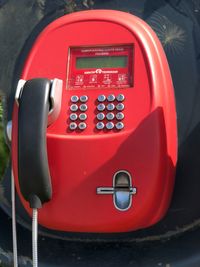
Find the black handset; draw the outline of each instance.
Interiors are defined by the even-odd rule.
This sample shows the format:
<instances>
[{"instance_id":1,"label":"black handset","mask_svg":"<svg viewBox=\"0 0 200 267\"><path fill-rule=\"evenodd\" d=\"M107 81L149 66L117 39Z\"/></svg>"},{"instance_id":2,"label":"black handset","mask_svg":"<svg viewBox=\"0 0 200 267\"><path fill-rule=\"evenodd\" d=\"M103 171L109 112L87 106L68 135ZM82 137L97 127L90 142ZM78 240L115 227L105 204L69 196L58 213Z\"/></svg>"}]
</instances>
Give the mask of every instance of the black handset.
<instances>
[{"instance_id":1,"label":"black handset","mask_svg":"<svg viewBox=\"0 0 200 267\"><path fill-rule=\"evenodd\" d=\"M21 92L20 98L18 100L19 105L18 122L18 173L20 190L23 196L30 204L31 208L39 208L44 203L49 201L52 196L52 188L48 162L46 143L46 131L48 123L48 114L51 113L51 124L55 117L52 119L52 114L55 108L57 118L60 110L59 106L61 105L61 85L60 80L56 79L52 82L50 79L37 78L25 82ZM60 103L55 103L55 99Z\"/></svg>"}]
</instances>

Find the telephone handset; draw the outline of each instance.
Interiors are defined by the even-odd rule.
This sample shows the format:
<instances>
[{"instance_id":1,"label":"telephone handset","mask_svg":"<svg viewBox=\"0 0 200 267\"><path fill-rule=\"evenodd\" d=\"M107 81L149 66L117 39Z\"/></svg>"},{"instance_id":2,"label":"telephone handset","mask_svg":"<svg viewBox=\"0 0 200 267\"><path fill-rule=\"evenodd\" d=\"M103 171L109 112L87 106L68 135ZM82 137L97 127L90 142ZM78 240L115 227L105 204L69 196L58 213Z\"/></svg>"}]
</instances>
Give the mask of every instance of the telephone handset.
<instances>
[{"instance_id":1,"label":"telephone handset","mask_svg":"<svg viewBox=\"0 0 200 267\"><path fill-rule=\"evenodd\" d=\"M13 115L12 150L12 162L17 191L23 205L30 215L31 211L28 202L33 206L45 203L39 211L39 223L50 229L75 232L101 232L105 233L126 232L148 227L159 221L167 211L173 190L177 151L176 113L172 80L166 58L160 42L153 31L145 22L134 16L123 12L107 10L94 10L92 11L75 13L63 17L53 22L39 35L26 60L16 94L16 102ZM38 77L47 77L39 80Z\"/></svg>"},{"instance_id":2,"label":"telephone handset","mask_svg":"<svg viewBox=\"0 0 200 267\"><path fill-rule=\"evenodd\" d=\"M19 81L16 96L16 100L19 106L18 117L18 170L19 184L22 195L30 204L30 208L40 208L42 204L49 201L52 197L52 190L51 179L49 171L46 142L46 133L47 125L51 123L58 117L61 104L62 82L56 78L52 81L48 79L37 78L27 81L21 80ZM52 119L48 120L49 112ZM55 116L51 116L53 112Z\"/></svg>"}]
</instances>

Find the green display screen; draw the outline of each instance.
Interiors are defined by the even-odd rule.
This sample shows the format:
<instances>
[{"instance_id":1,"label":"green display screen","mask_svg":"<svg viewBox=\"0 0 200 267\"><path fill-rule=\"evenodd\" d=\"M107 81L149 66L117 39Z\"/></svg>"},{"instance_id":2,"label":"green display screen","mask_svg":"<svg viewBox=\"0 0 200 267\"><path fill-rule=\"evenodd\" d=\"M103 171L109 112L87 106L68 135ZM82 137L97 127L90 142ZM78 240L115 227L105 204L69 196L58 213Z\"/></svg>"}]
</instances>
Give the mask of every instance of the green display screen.
<instances>
[{"instance_id":1,"label":"green display screen","mask_svg":"<svg viewBox=\"0 0 200 267\"><path fill-rule=\"evenodd\" d=\"M77 69L96 68L123 68L127 67L128 61L128 56L101 56L97 57L78 57L76 60L76 67Z\"/></svg>"}]
</instances>

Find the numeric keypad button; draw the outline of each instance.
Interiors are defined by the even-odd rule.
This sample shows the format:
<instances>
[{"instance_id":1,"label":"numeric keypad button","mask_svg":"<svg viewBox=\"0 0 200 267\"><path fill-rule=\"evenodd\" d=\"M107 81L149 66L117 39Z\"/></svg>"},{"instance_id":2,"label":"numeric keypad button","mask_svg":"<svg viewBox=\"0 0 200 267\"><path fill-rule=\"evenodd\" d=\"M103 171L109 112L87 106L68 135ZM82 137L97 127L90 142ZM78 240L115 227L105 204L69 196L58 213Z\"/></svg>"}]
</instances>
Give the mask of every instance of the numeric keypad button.
<instances>
[{"instance_id":1,"label":"numeric keypad button","mask_svg":"<svg viewBox=\"0 0 200 267\"><path fill-rule=\"evenodd\" d=\"M105 110L105 105L101 103L101 105L100 103L97 107L98 111L102 111Z\"/></svg>"},{"instance_id":2,"label":"numeric keypad button","mask_svg":"<svg viewBox=\"0 0 200 267\"><path fill-rule=\"evenodd\" d=\"M108 111L113 111L115 109L115 105L113 103L109 103L106 108L107 108Z\"/></svg>"},{"instance_id":3,"label":"numeric keypad button","mask_svg":"<svg viewBox=\"0 0 200 267\"><path fill-rule=\"evenodd\" d=\"M78 110L78 106L76 104L73 104L70 106L70 110L74 112Z\"/></svg>"},{"instance_id":4,"label":"numeric keypad button","mask_svg":"<svg viewBox=\"0 0 200 267\"><path fill-rule=\"evenodd\" d=\"M83 113L79 114L79 118L82 122L83 121L87 119L87 114Z\"/></svg>"},{"instance_id":5,"label":"numeric keypad button","mask_svg":"<svg viewBox=\"0 0 200 267\"><path fill-rule=\"evenodd\" d=\"M122 122L118 122L115 126L117 130L120 130L124 128L124 124Z\"/></svg>"},{"instance_id":6,"label":"numeric keypad button","mask_svg":"<svg viewBox=\"0 0 200 267\"><path fill-rule=\"evenodd\" d=\"M71 102L76 103L79 101L79 97L75 95L74 95L72 96L71 97Z\"/></svg>"},{"instance_id":7,"label":"numeric keypad button","mask_svg":"<svg viewBox=\"0 0 200 267\"><path fill-rule=\"evenodd\" d=\"M96 128L99 130L102 130L105 126L103 122L99 122L96 124Z\"/></svg>"},{"instance_id":8,"label":"numeric keypad button","mask_svg":"<svg viewBox=\"0 0 200 267\"><path fill-rule=\"evenodd\" d=\"M80 110L82 111L86 111L88 107L87 106L86 104L81 104L79 107Z\"/></svg>"},{"instance_id":9,"label":"numeric keypad button","mask_svg":"<svg viewBox=\"0 0 200 267\"><path fill-rule=\"evenodd\" d=\"M107 112L106 118L109 120L113 120L115 116L114 113L110 112L108 114Z\"/></svg>"},{"instance_id":10,"label":"numeric keypad button","mask_svg":"<svg viewBox=\"0 0 200 267\"><path fill-rule=\"evenodd\" d=\"M99 103L100 102L104 102L106 100L106 96L104 95L99 95L98 98Z\"/></svg>"},{"instance_id":11,"label":"numeric keypad button","mask_svg":"<svg viewBox=\"0 0 200 267\"><path fill-rule=\"evenodd\" d=\"M112 122L108 122L106 125L106 127L109 131L110 130L114 128L114 124Z\"/></svg>"},{"instance_id":12,"label":"numeric keypad button","mask_svg":"<svg viewBox=\"0 0 200 267\"><path fill-rule=\"evenodd\" d=\"M118 103L120 104L117 104L116 108L119 112L120 111L124 110L124 104L123 103Z\"/></svg>"},{"instance_id":13,"label":"numeric keypad button","mask_svg":"<svg viewBox=\"0 0 200 267\"><path fill-rule=\"evenodd\" d=\"M82 130L86 129L87 126L86 123L82 122L80 123L79 123L78 127L81 131Z\"/></svg>"},{"instance_id":14,"label":"numeric keypad button","mask_svg":"<svg viewBox=\"0 0 200 267\"><path fill-rule=\"evenodd\" d=\"M77 120L78 116L76 113L71 113L70 116L70 120L74 121Z\"/></svg>"},{"instance_id":15,"label":"numeric keypad button","mask_svg":"<svg viewBox=\"0 0 200 267\"><path fill-rule=\"evenodd\" d=\"M105 114L101 112L102 113L98 113L97 116L98 121L99 120L103 120L105 118Z\"/></svg>"},{"instance_id":16,"label":"numeric keypad button","mask_svg":"<svg viewBox=\"0 0 200 267\"><path fill-rule=\"evenodd\" d=\"M77 128L77 124L75 122L71 122L69 125L70 130L75 130Z\"/></svg>"},{"instance_id":17,"label":"numeric keypad button","mask_svg":"<svg viewBox=\"0 0 200 267\"><path fill-rule=\"evenodd\" d=\"M117 113L116 116L117 120L123 120L124 118L124 114L121 112Z\"/></svg>"},{"instance_id":18,"label":"numeric keypad button","mask_svg":"<svg viewBox=\"0 0 200 267\"><path fill-rule=\"evenodd\" d=\"M84 103L88 101L88 96L86 95L82 95L84 96L80 96L80 100L83 104Z\"/></svg>"},{"instance_id":19,"label":"numeric keypad button","mask_svg":"<svg viewBox=\"0 0 200 267\"><path fill-rule=\"evenodd\" d=\"M111 94L109 95L108 95L107 99L109 102L113 102L115 99L115 95Z\"/></svg>"},{"instance_id":20,"label":"numeric keypad button","mask_svg":"<svg viewBox=\"0 0 200 267\"><path fill-rule=\"evenodd\" d=\"M123 94L119 94L116 98L118 102L120 102L124 101L125 98Z\"/></svg>"}]
</instances>

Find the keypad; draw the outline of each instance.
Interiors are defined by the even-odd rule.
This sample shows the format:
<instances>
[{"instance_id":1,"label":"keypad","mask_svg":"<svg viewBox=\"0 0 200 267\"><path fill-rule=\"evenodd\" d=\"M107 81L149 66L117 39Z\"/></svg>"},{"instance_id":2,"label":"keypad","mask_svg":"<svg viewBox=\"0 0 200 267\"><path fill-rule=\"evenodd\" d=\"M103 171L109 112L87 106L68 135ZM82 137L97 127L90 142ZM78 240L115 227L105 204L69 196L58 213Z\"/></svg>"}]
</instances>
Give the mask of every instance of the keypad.
<instances>
[{"instance_id":1,"label":"keypad","mask_svg":"<svg viewBox=\"0 0 200 267\"><path fill-rule=\"evenodd\" d=\"M124 103L122 103L125 99L124 95L123 94L113 95L115 94L110 94L106 96L104 95L99 95L97 99L97 110L100 111L96 116L97 121L96 125L96 129L110 131L115 129L116 130L121 130L124 128L124 124L122 121L124 118L124 113L122 112L125 108Z\"/></svg>"},{"instance_id":2,"label":"keypad","mask_svg":"<svg viewBox=\"0 0 200 267\"><path fill-rule=\"evenodd\" d=\"M95 114L96 118L93 118L94 122L95 122L94 126L98 131L107 132L116 132L124 129L125 125L124 114L123 110L125 109L124 101L125 99L124 95L120 93L121 94L108 94L106 95L100 94L94 102L96 106ZM90 112L90 116L88 118L87 110L91 108L93 104L90 106L91 98L89 103L88 101L89 97L86 95L72 95L70 99L70 103L69 108L70 112L68 121L69 122L68 126L71 131L76 131L77 133L83 131L87 128L87 121L92 122L92 117L93 112Z\"/></svg>"},{"instance_id":3,"label":"keypad","mask_svg":"<svg viewBox=\"0 0 200 267\"><path fill-rule=\"evenodd\" d=\"M70 113L69 118L71 122L69 124L69 128L72 132L73 131L78 129L82 131L86 129L87 127L86 121L87 117L86 110L87 112L88 107L86 103L88 100L88 96L86 95L79 96L73 95L71 98L70 111L73 113Z\"/></svg>"}]
</instances>

